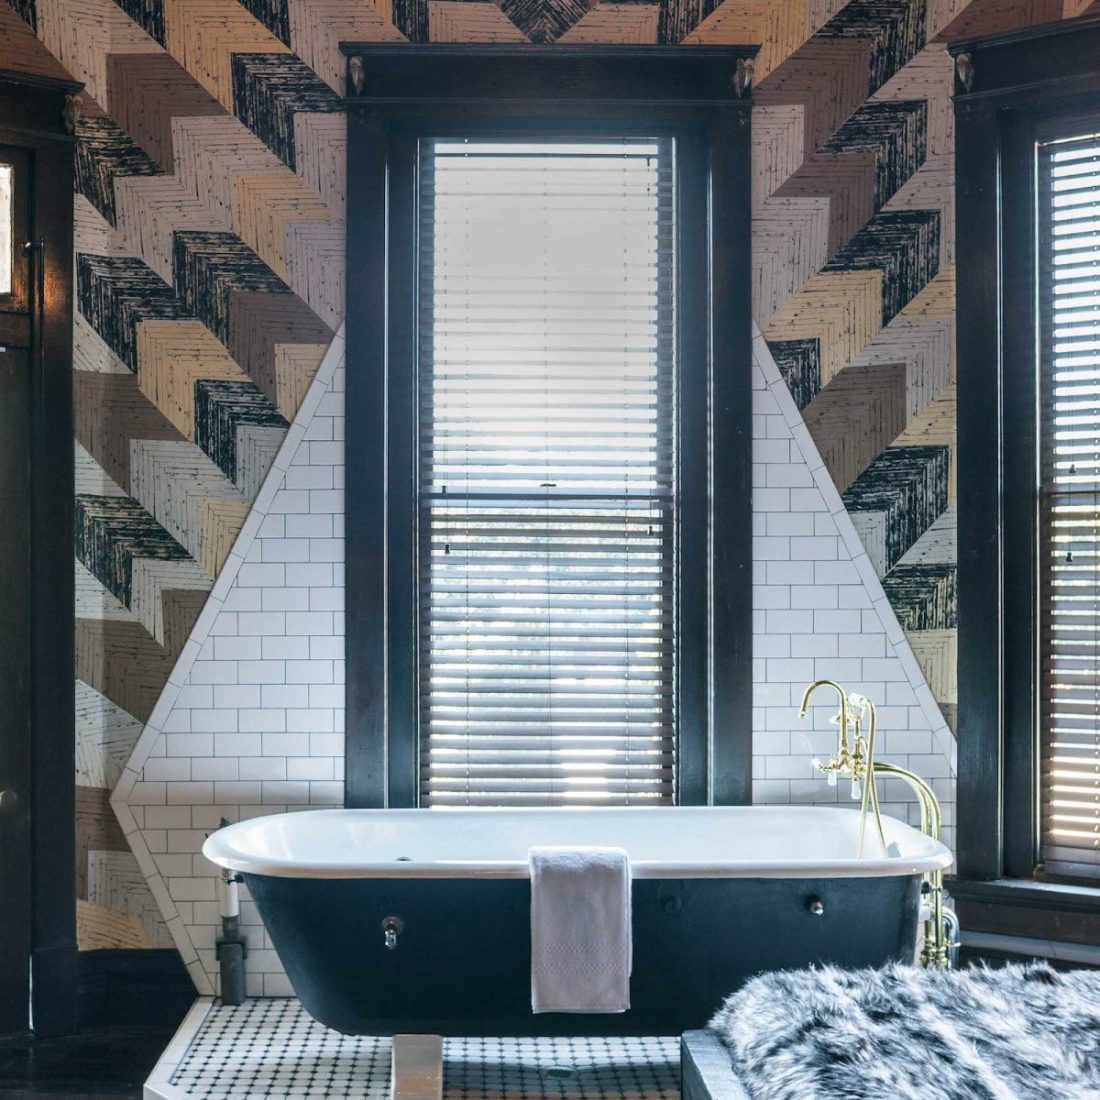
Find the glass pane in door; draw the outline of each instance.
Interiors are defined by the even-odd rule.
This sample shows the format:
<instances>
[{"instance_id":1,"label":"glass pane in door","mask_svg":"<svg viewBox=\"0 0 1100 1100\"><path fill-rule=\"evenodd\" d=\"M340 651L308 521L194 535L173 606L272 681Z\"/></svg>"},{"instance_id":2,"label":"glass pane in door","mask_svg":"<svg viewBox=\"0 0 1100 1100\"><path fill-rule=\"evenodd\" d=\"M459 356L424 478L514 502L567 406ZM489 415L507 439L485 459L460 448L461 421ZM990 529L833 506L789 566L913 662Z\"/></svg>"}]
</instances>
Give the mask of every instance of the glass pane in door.
<instances>
[{"instance_id":1,"label":"glass pane in door","mask_svg":"<svg viewBox=\"0 0 1100 1100\"><path fill-rule=\"evenodd\" d=\"M13 243L13 228L14 216L13 197L14 167L8 164L0 164L0 296L12 293Z\"/></svg>"}]
</instances>

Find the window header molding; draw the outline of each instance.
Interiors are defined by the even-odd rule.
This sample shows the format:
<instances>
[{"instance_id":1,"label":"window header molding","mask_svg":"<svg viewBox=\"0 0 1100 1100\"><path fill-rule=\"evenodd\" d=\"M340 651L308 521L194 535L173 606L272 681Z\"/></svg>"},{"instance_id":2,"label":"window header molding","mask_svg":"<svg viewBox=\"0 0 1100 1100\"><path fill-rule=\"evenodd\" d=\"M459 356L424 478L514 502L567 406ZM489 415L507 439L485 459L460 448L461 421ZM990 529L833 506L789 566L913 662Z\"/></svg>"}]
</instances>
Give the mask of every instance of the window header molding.
<instances>
[{"instance_id":1,"label":"window header molding","mask_svg":"<svg viewBox=\"0 0 1100 1100\"><path fill-rule=\"evenodd\" d=\"M80 82L0 68L0 114L11 120L5 128L9 134L23 134L58 142L75 143L74 127L79 111L78 96L85 86Z\"/></svg>"},{"instance_id":2,"label":"window header molding","mask_svg":"<svg viewBox=\"0 0 1100 1100\"><path fill-rule=\"evenodd\" d=\"M347 58L346 103L349 107L399 108L402 113L425 107L436 109L488 103L522 113L525 108L544 116L554 108L567 111L598 104L603 113L610 107L719 108L742 109L747 117L750 101L754 59L760 47L751 45L673 47L663 46L612 47L587 45L441 44L390 44L343 42L340 48Z\"/></svg>"},{"instance_id":3,"label":"window header molding","mask_svg":"<svg viewBox=\"0 0 1100 1100\"><path fill-rule=\"evenodd\" d=\"M984 37L956 40L946 47L955 62L954 100L957 104L976 99L998 98L1007 105L1013 101L1029 102L1052 93L1065 95L1094 86L1100 45L1100 15L1089 15Z\"/></svg>"}]
</instances>

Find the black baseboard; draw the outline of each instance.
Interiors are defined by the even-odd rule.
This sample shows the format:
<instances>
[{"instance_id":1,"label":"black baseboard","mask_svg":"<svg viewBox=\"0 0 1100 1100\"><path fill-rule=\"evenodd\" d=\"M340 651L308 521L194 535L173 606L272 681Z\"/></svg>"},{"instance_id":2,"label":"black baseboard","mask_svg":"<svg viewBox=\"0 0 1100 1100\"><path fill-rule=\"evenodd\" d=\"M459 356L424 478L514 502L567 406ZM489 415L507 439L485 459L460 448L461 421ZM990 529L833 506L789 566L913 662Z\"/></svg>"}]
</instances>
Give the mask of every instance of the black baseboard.
<instances>
[{"instance_id":1,"label":"black baseboard","mask_svg":"<svg viewBox=\"0 0 1100 1100\"><path fill-rule=\"evenodd\" d=\"M51 946L50 948L33 948L32 967L33 980L32 991L32 1010L35 1036L42 1038L71 1035L77 1027L76 1010L73 995L77 962L76 943Z\"/></svg>"},{"instance_id":2,"label":"black baseboard","mask_svg":"<svg viewBox=\"0 0 1100 1100\"><path fill-rule=\"evenodd\" d=\"M195 986L175 949L105 949L80 952L78 956L78 991L77 1018L80 1029L141 1025L160 1027L178 1025L196 998Z\"/></svg>"}]
</instances>

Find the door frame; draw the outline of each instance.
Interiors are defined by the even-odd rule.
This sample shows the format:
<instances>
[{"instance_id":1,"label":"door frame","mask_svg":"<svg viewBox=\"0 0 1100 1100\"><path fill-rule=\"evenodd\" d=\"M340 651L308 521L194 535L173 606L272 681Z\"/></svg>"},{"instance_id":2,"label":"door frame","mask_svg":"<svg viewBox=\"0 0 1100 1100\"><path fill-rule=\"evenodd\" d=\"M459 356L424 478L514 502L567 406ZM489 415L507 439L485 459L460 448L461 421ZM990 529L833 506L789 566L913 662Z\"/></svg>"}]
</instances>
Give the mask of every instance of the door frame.
<instances>
[{"instance_id":1,"label":"door frame","mask_svg":"<svg viewBox=\"0 0 1100 1100\"><path fill-rule=\"evenodd\" d=\"M31 745L31 821L30 848L32 1016L34 1034L41 1037L71 1033L76 1027L75 814L73 502L74 474L72 372L74 127L80 83L0 69L0 144L28 150L32 163L30 201L31 237L46 242L31 258L42 265L42 295L28 314L0 314L0 343L31 347L32 394L31 457L34 490L31 503L31 683L28 728Z\"/></svg>"}]
</instances>

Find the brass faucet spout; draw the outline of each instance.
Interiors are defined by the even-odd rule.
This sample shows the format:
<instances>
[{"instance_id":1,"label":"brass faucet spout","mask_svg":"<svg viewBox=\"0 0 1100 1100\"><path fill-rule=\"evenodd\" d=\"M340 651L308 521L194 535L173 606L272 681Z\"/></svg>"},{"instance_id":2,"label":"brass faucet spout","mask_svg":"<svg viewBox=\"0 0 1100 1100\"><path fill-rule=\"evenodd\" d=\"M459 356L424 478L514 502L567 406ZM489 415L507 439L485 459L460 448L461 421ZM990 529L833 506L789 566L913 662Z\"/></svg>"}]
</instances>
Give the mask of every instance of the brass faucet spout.
<instances>
[{"instance_id":1,"label":"brass faucet spout","mask_svg":"<svg viewBox=\"0 0 1100 1100\"><path fill-rule=\"evenodd\" d=\"M799 712L800 719L806 717L809 700L814 691L821 687L830 687L837 692L840 703L840 711L838 715L838 719L841 725L841 735L846 738L847 726L847 699L843 688L834 681L826 679L820 679L808 685L803 695Z\"/></svg>"}]
</instances>

